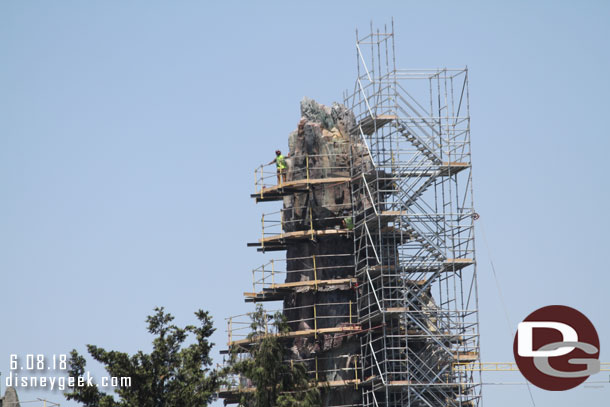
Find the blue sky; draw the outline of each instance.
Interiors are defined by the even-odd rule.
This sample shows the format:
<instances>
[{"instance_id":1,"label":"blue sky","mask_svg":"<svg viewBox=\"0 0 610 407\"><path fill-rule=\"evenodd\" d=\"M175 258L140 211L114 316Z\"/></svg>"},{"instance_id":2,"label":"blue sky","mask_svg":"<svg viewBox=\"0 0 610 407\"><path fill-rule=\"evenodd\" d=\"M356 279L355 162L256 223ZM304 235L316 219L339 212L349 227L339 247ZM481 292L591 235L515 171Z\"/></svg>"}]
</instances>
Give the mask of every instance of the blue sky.
<instances>
[{"instance_id":1,"label":"blue sky","mask_svg":"<svg viewBox=\"0 0 610 407\"><path fill-rule=\"evenodd\" d=\"M477 236L482 355L483 361L512 361L512 337L489 264L491 252L513 327L541 305L564 304L577 308L593 321L601 339L601 361L609 361L610 329L606 300L609 287L608 245L610 184L608 180L610 64L610 5L603 1L475 2L355 1L331 2L75 1L0 1L0 304L2 311L0 342L0 372L8 374L10 354L60 354L76 348L84 353L86 343L132 352L150 347L144 320L157 304L166 307L182 325L193 321L196 308L211 310L218 329L214 339L220 349L226 340L224 318L250 310L241 297L251 287L250 270L266 260L246 243L258 237L261 211L270 209L249 199L255 167L272 159L275 148L286 148L288 133L297 125L301 97L308 96L326 104L338 101L355 80L355 29L395 20L397 65L404 68L469 67L475 206L480 217ZM558 394L532 389L536 406L604 405L610 396L608 384L600 388L579 388ZM524 385L485 386L485 406L532 405ZM71 407L59 393L19 390L23 400L45 397ZM520 374L487 373L485 382L524 382ZM590 378L608 381L607 373ZM480 228L484 225L488 251Z\"/></svg>"}]
</instances>

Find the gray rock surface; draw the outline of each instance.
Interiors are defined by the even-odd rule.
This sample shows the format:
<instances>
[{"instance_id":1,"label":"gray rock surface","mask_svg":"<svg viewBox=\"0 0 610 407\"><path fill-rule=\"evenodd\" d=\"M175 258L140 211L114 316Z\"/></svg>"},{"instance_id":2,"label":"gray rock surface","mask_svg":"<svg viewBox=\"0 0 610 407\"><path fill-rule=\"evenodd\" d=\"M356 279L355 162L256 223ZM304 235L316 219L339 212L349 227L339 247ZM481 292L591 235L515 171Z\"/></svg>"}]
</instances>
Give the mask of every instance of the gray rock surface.
<instances>
[{"instance_id":1,"label":"gray rock surface","mask_svg":"<svg viewBox=\"0 0 610 407\"><path fill-rule=\"evenodd\" d=\"M313 185L309 191L286 196L284 200L282 222L284 232L343 228L342 220L355 210L363 219L373 215L374 209L381 211L385 209L379 202L373 202L379 195L376 190L388 191L392 188L389 174L374 169L363 141L356 137L350 139L349 129L355 128L355 119L350 110L336 103L330 108L305 97L301 102L301 119L297 128L289 137L288 181L302 179L351 178L351 167L356 168L368 182L370 192L356 197L353 203L349 181ZM323 280L341 279L354 276L354 243L351 235L336 235L289 243L287 250L287 282L318 279ZM284 312L293 330L314 330L313 304L316 304L316 328L321 329L349 325L345 318L350 312L352 303L353 323L357 322L356 289L360 290L361 301L370 286L352 287L348 284L329 288L303 288L295 290L284 299ZM361 351L359 335L341 332L296 338L289 344L291 357L296 360L317 360L319 381L336 381L356 379L354 365ZM420 309L427 317L418 324L401 316L390 321L387 330L393 332L392 336L397 339L406 331L419 329L424 323L431 332L438 332L437 319L438 309L429 290L423 294L415 287L408 293L411 307ZM440 377L448 377L451 361L436 339L411 338L408 342L408 350L397 356L404 364L412 357L427 361ZM340 386L323 392L323 406L345 406L361 404L361 393L352 386ZM394 235L378 237L389 251L394 246L401 244ZM401 287L398 275L390 274L383 277L387 287ZM358 361L364 365L361 379L378 374L373 365ZM377 340L383 332L370 332L374 350L378 352L383 341ZM398 259L389 255L382 266L392 266ZM397 348L405 346L405 339L391 345ZM317 272L314 276L312 256L316 256ZM401 370L396 366L390 366L388 377L393 378L392 370ZM412 376L424 382L428 379L413 372ZM403 306L405 300L398 297L396 307ZM451 338L443 345L451 348ZM313 362L308 362L310 370L314 370ZM375 233L371 239L379 239ZM367 262L374 266L370 257Z\"/></svg>"},{"instance_id":2,"label":"gray rock surface","mask_svg":"<svg viewBox=\"0 0 610 407\"><path fill-rule=\"evenodd\" d=\"M353 114L345 107L336 103L329 107L319 104L312 99L304 98L301 103L301 120L297 130L289 135L290 158L288 162L288 180L350 177L350 141L347 129L353 128L355 121ZM301 241L289 244L287 250L287 282L318 279L323 280L341 279L354 276L353 257L353 240L351 235L322 236L314 240ZM284 200L283 223L285 232L314 229L319 230L342 228L342 220L352 212L350 185L348 181L313 186L309 191L288 196ZM349 326L350 300L352 304L353 322L356 323L356 289L348 284L327 289L297 289L284 300L285 313L293 330L314 329L313 304L316 304L317 329ZM321 334L295 339L290 346L292 356L295 360L318 359L319 381L355 380L354 363L361 350L357 335L335 334ZM323 394L323 405L346 405L357 404L360 399L360 391L354 391L353 385L333 388ZM313 255L316 255L316 275L311 271L296 272L305 269L313 270ZM311 361L309 369L314 370Z\"/></svg>"}]
</instances>

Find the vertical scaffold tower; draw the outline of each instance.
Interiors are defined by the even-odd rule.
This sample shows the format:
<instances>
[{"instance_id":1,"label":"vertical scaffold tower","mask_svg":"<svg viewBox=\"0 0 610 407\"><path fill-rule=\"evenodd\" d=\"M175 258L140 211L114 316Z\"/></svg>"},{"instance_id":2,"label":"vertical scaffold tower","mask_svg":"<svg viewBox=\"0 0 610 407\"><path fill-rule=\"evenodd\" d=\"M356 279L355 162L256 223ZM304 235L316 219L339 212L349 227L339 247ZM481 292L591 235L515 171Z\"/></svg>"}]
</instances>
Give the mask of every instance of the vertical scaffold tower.
<instances>
[{"instance_id":1,"label":"vertical scaffold tower","mask_svg":"<svg viewBox=\"0 0 610 407\"><path fill-rule=\"evenodd\" d=\"M351 170L351 188L354 224L354 263L358 285L358 321L363 331L360 337L361 355L362 405L367 407L422 406L477 406L481 399L481 374L453 368L455 363L479 362L478 304L473 222L476 215L473 209L467 69L405 70L396 68L394 52L394 31L392 22L391 30L377 31L356 38L358 74L354 90L345 94L345 104L354 114L358 125L350 133L354 145L367 147L352 149Z\"/></svg>"},{"instance_id":2,"label":"vertical scaffold tower","mask_svg":"<svg viewBox=\"0 0 610 407\"><path fill-rule=\"evenodd\" d=\"M228 318L228 349L247 359L250 345L272 334L284 345L284 362L304 364L314 386L319 386L324 407L477 407L481 400L481 372L458 366L479 361L478 305L474 240L468 89L467 69L407 70L395 69L393 23L391 29L356 37L358 75L354 89L344 95L344 103L325 106L306 98L301 101L301 115L297 128L288 135L289 157L281 173L270 163L255 169L255 192L250 196L258 202L275 202L282 207L261 217L262 232L257 241L247 244L264 253L282 253L252 271L252 292L244 293L246 302L274 304L272 309L282 311L290 331L277 333L271 325L252 336L250 314ZM248 378L236 376L219 392L226 404L236 403L255 388Z\"/></svg>"}]
</instances>

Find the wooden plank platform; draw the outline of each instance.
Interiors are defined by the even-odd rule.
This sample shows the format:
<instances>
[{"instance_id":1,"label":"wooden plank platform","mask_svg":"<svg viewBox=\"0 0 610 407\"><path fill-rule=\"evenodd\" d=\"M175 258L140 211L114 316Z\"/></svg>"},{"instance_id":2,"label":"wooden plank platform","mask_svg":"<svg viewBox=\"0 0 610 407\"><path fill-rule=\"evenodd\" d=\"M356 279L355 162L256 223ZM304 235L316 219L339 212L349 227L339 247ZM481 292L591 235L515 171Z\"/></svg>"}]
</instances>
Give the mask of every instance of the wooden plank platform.
<instances>
[{"instance_id":1,"label":"wooden plank platform","mask_svg":"<svg viewBox=\"0 0 610 407\"><path fill-rule=\"evenodd\" d=\"M447 259L445 262L445 267L453 269L453 268L458 269L460 269L468 266L474 264L474 260L469 258L460 258L456 259Z\"/></svg>"},{"instance_id":2,"label":"wooden plank platform","mask_svg":"<svg viewBox=\"0 0 610 407\"><path fill-rule=\"evenodd\" d=\"M319 382L317 383L317 387L338 387L356 385L358 385L362 382L358 379L350 379L348 380L339 380L331 381Z\"/></svg>"},{"instance_id":3,"label":"wooden plank platform","mask_svg":"<svg viewBox=\"0 0 610 407\"><path fill-rule=\"evenodd\" d=\"M275 246L283 246L287 241L294 240L304 240L324 236L346 235L353 232L347 229L326 229L322 230L306 230L283 233L259 239L257 243L247 243L248 247Z\"/></svg>"},{"instance_id":4,"label":"wooden plank platform","mask_svg":"<svg viewBox=\"0 0 610 407\"><path fill-rule=\"evenodd\" d=\"M449 383L437 382L429 383L415 382L407 380L394 380L388 382L388 391L400 391L402 387L428 387L448 389L453 389L453 391L457 391L461 389L461 392L466 393L469 386L462 383Z\"/></svg>"},{"instance_id":5,"label":"wooden plank platform","mask_svg":"<svg viewBox=\"0 0 610 407\"><path fill-rule=\"evenodd\" d=\"M370 116L365 117L364 119L360 121L357 125L350 129L350 134L355 135L360 134L360 129L362 129L362 133L366 135L370 135L374 133L376 129L378 129L384 126L392 121L397 119L397 115L379 115L374 118Z\"/></svg>"},{"instance_id":6,"label":"wooden plank platform","mask_svg":"<svg viewBox=\"0 0 610 407\"><path fill-rule=\"evenodd\" d=\"M406 216L408 213L408 211L382 211L380 215L382 216L380 217L391 217Z\"/></svg>"},{"instance_id":7,"label":"wooden plank platform","mask_svg":"<svg viewBox=\"0 0 610 407\"><path fill-rule=\"evenodd\" d=\"M456 174L461 171L470 167L470 163L460 162L443 162L440 168L440 176L447 176Z\"/></svg>"},{"instance_id":8,"label":"wooden plank platform","mask_svg":"<svg viewBox=\"0 0 610 407\"><path fill-rule=\"evenodd\" d=\"M405 387L416 387L423 386L437 388L446 388L455 391L461 390L465 394L470 386L462 383L441 383L443 382L427 383L415 382L408 380L391 380L387 382L388 390L392 391L399 391ZM225 404L235 404L239 402L239 394L252 393L256 390L255 386L250 386L246 387L236 386L231 387L225 386L221 386L218 393L219 397L224 399ZM330 388L350 386L370 386L373 381L382 381L379 377L375 375L369 377L363 381L359 379L354 379L316 382L315 386L321 388ZM459 404L465 406L472 406L476 403L473 401L465 401L461 400Z\"/></svg>"},{"instance_id":9,"label":"wooden plank platform","mask_svg":"<svg viewBox=\"0 0 610 407\"><path fill-rule=\"evenodd\" d=\"M236 387L221 387L219 390L219 397L227 399L232 398L241 393L250 393L256 390L256 386L244 387L234 386ZM321 381L316 383L316 387L324 388L329 387L336 387L353 386L361 384L361 381L358 379L349 379L347 380ZM238 399L234 399L236 404L238 401Z\"/></svg>"},{"instance_id":10,"label":"wooden plank platform","mask_svg":"<svg viewBox=\"0 0 610 407\"><path fill-rule=\"evenodd\" d=\"M311 179L305 179L289 181L269 187L265 187L253 194L250 196L258 202L280 200L285 196L296 192L305 191L310 187L314 185L328 184L349 182L352 178L348 177L329 177L331 178Z\"/></svg>"},{"instance_id":11,"label":"wooden plank platform","mask_svg":"<svg viewBox=\"0 0 610 407\"><path fill-rule=\"evenodd\" d=\"M396 380L392 381L389 381L388 384L390 386L408 386L412 384L412 382L408 380Z\"/></svg>"},{"instance_id":12,"label":"wooden plank platform","mask_svg":"<svg viewBox=\"0 0 610 407\"><path fill-rule=\"evenodd\" d=\"M479 360L479 356L478 352L458 352L453 354L454 357L457 362L475 362Z\"/></svg>"},{"instance_id":13,"label":"wooden plank platform","mask_svg":"<svg viewBox=\"0 0 610 407\"><path fill-rule=\"evenodd\" d=\"M281 184L271 186L260 189L250 196L258 202L275 201L283 199L284 196L292 194L296 192L302 192L307 190L312 186L317 185L341 183L352 181L350 177L328 177L330 178L310 179L304 179L288 181ZM470 163L460 162L443 162L441 166L436 169L431 169L420 171L409 171L393 175L388 173L388 180L408 177L437 176L447 176L456 174L465 169L470 167Z\"/></svg>"},{"instance_id":14,"label":"wooden plank platform","mask_svg":"<svg viewBox=\"0 0 610 407\"><path fill-rule=\"evenodd\" d=\"M356 278L343 278L345 279L321 280L309 280L285 283L275 284L263 288L263 291L257 292L244 292L245 300L247 302L283 300L285 296L293 291L294 288L307 287L315 288L319 286L325 287L332 286L343 286L347 285L350 287L358 282Z\"/></svg>"},{"instance_id":15,"label":"wooden plank platform","mask_svg":"<svg viewBox=\"0 0 610 407\"><path fill-rule=\"evenodd\" d=\"M268 334L264 336L260 336L253 338L247 338L228 342L228 347L234 346L247 345L266 336L276 336L280 338L291 338L311 336L318 334L347 333L354 333L362 331L362 329L359 325L353 324L355 325L338 327L314 329L294 331L283 333Z\"/></svg>"},{"instance_id":16,"label":"wooden plank platform","mask_svg":"<svg viewBox=\"0 0 610 407\"><path fill-rule=\"evenodd\" d=\"M345 279L322 280L308 280L277 284L272 284L268 289L277 289L297 287L312 286L324 286L333 285L354 284L357 282L357 278L343 278Z\"/></svg>"},{"instance_id":17,"label":"wooden plank platform","mask_svg":"<svg viewBox=\"0 0 610 407\"><path fill-rule=\"evenodd\" d=\"M419 386L428 386L446 388L461 388L464 392L467 388L466 385L459 383L445 383L441 382L429 383L416 382L408 380L391 380L387 382L388 390L391 391L395 391L399 390L404 387ZM374 381L381 381L380 376L375 375L368 377L364 382L363 380L363 385L367 385Z\"/></svg>"}]
</instances>

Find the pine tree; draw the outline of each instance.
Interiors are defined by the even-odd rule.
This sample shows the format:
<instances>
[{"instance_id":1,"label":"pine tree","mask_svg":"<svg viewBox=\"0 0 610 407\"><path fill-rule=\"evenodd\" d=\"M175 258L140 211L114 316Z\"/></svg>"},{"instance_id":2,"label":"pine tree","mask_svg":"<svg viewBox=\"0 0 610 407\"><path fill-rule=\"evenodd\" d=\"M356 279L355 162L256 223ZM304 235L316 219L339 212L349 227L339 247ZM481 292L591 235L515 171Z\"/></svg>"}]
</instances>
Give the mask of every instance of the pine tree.
<instances>
[{"instance_id":1,"label":"pine tree","mask_svg":"<svg viewBox=\"0 0 610 407\"><path fill-rule=\"evenodd\" d=\"M88 352L97 361L103 364L110 377L131 377L130 387L120 387L115 389L115 395L104 393L97 386L73 387L65 395L68 400L75 400L87 407L185 407L207 406L214 398L219 384L218 373L210 369L212 362L209 354L214 344L208 341L214 330L210 314L201 310L194 313L199 321L199 326L188 325L182 329L172 323L174 317L162 308L155 308L155 314L147 318L148 332L156 336L153 341L153 351L149 354L140 351L131 356L126 353L115 351L109 351L93 345L87 345ZM73 349L69 363L68 370L69 376L77 378L85 374L86 360ZM194 336L195 342L185 347L184 342L190 336Z\"/></svg>"},{"instance_id":2,"label":"pine tree","mask_svg":"<svg viewBox=\"0 0 610 407\"><path fill-rule=\"evenodd\" d=\"M269 325L273 325L278 333L286 333L289 329L284 316L278 312L273 317L269 317L260 305L252 315L251 332L248 336L250 340L247 357L239 360L239 350L231 349L230 373L237 374L251 382L255 391L245 391L241 393L239 406L246 407L309 407L320 406L320 391L316 386L310 383L305 365L301 363L289 362L287 352L281 341L281 335L271 335L267 334Z\"/></svg>"}]
</instances>

